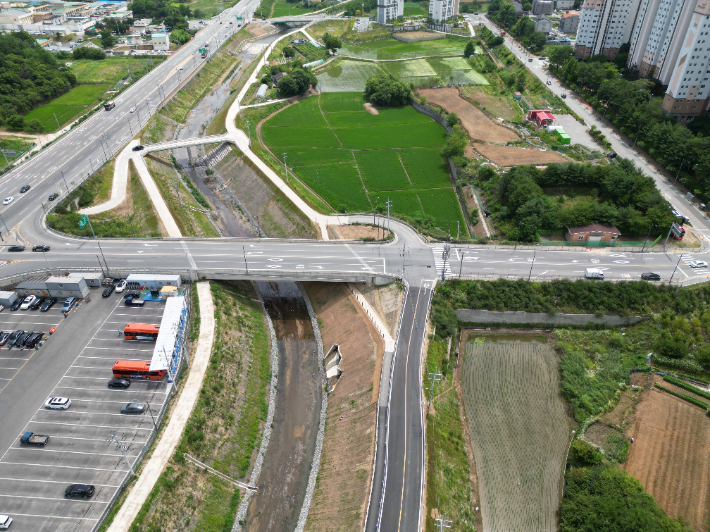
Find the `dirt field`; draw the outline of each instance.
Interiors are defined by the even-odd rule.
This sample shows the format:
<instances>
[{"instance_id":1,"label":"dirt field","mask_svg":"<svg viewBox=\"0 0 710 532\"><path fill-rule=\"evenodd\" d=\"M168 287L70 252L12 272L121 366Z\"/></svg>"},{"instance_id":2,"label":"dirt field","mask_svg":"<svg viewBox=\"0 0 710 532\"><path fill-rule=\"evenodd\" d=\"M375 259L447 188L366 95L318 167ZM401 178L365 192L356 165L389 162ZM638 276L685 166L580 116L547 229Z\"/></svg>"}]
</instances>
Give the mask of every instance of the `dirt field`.
<instances>
[{"instance_id":1,"label":"dirt field","mask_svg":"<svg viewBox=\"0 0 710 532\"><path fill-rule=\"evenodd\" d=\"M473 148L499 166L512 166L533 164L536 165L542 165L554 163L563 163L567 160L557 152L549 151L543 151L532 149L526 149L504 146L500 146L488 144L476 143Z\"/></svg>"},{"instance_id":2,"label":"dirt field","mask_svg":"<svg viewBox=\"0 0 710 532\"><path fill-rule=\"evenodd\" d=\"M216 165L216 169L225 181L230 189L253 217L257 218L259 225L268 237L285 238L317 238L318 233L314 225L279 191L238 154L237 150L231 150L229 154Z\"/></svg>"},{"instance_id":3,"label":"dirt field","mask_svg":"<svg viewBox=\"0 0 710 532\"><path fill-rule=\"evenodd\" d=\"M710 454L710 420L702 409L664 392L655 389L644 391L636 412L636 419L632 429L626 435L634 438L624 468L641 482L645 488L672 519L680 516L689 521L692 529L699 532L705 530L709 515L708 508L710 473L708 458Z\"/></svg>"},{"instance_id":4,"label":"dirt field","mask_svg":"<svg viewBox=\"0 0 710 532\"><path fill-rule=\"evenodd\" d=\"M516 133L494 122L473 104L462 98L456 88L442 88L438 89L423 89L418 92L427 97L428 101L442 107L450 112L455 112L459 117L464 128L471 138L486 142L503 143L521 140Z\"/></svg>"},{"instance_id":5,"label":"dirt field","mask_svg":"<svg viewBox=\"0 0 710 532\"><path fill-rule=\"evenodd\" d=\"M515 118L519 111L516 106L511 109L510 102L504 97L491 95L485 92L482 87L472 86L464 86L460 88L462 96L476 102L478 102L490 112L496 116L509 120Z\"/></svg>"},{"instance_id":6,"label":"dirt field","mask_svg":"<svg viewBox=\"0 0 710 532\"><path fill-rule=\"evenodd\" d=\"M339 344L343 358L340 365L343 374L329 398L326 428L317 488L314 495L306 527L307 532L342 532L363 529L372 471L376 421L376 404L384 344L376 331L343 284L304 283L319 320L324 349L328 350L335 343Z\"/></svg>"},{"instance_id":7,"label":"dirt field","mask_svg":"<svg viewBox=\"0 0 710 532\"><path fill-rule=\"evenodd\" d=\"M362 238L365 239L380 239L386 237L387 233L383 235L383 230L384 229L372 226L352 225L337 226L329 225L328 228L329 237L336 239L358 240Z\"/></svg>"}]
</instances>

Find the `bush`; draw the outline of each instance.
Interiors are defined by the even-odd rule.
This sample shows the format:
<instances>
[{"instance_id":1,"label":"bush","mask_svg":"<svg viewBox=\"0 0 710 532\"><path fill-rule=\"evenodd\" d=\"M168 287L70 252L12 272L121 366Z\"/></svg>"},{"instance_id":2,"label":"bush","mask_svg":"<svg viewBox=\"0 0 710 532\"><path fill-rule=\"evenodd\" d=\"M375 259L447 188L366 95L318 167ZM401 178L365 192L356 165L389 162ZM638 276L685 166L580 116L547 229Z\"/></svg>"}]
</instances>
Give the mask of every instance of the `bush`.
<instances>
[{"instance_id":1,"label":"bush","mask_svg":"<svg viewBox=\"0 0 710 532\"><path fill-rule=\"evenodd\" d=\"M453 112L448 115L446 119L446 123L451 127L455 126L455 125L459 124L459 118L456 113L453 113Z\"/></svg>"},{"instance_id":2,"label":"bush","mask_svg":"<svg viewBox=\"0 0 710 532\"><path fill-rule=\"evenodd\" d=\"M655 343L654 348L656 351L665 356L677 359L685 358L689 354L688 346L680 339L676 337L671 337L667 335L662 335Z\"/></svg>"},{"instance_id":3,"label":"bush","mask_svg":"<svg viewBox=\"0 0 710 532\"><path fill-rule=\"evenodd\" d=\"M106 54L102 50L95 48L83 47L79 47L81 48L74 49L72 53L73 59L77 60L81 59L96 60L102 60L106 58Z\"/></svg>"},{"instance_id":4,"label":"bush","mask_svg":"<svg viewBox=\"0 0 710 532\"><path fill-rule=\"evenodd\" d=\"M710 366L710 347L702 347L699 352L695 353L695 358L701 365L706 366Z\"/></svg>"},{"instance_id":5,"label":"bush","mask_svg":"<svg viewBox=\"0 0 710 532\"><path fill-rule=\"evenodd\" d=\"M659 355L653 355L652 361L655 365L669 369L677 370L691 375L695 374L702 375L708 375L699 364L693 360L688 359L682 360L664 357Z\"/></svg>"},{"instance_id":6,"label":"bush","mask_svg":"<svg viewBox=\"0 0 710 532\"><path fill-rule=\"evenodd\" d=\"M706 410L708 409L708 403L704 402L697 398L686 394L679 393L664 387L658 384L655 384L655 387L697 406L701 407Z\"/></svg>"},{"instance_id":7,"label":"bush","mask_svg":"<svg viewBox=\"0 0 710 532\"><path fill-rule=\"evenodd\" d=\"M292 58L294 57L296 53L294 49L294 48L288 46L283 49L283 55L288 58Z\"/></svg>"},{"instance_id":8,"label":"bush","mask_svg":"<svg viewBox=\"0 0 710 532\"><path fill-rule=\"evenodd\" d=\"M386 107L393 107L406 105L409 103L412 93L411 89L406 83L397 80L393 75L381 73L366 80L365 96L367 100L377 106Z\"/></svg>"},{"instance_id":9,"label":"bush","mask_svg":"<svg viewBox=\"0 0 710 532\"><path fill-rule=\"evenodd\" d=\"M579 439L575 439L570 446L569 458L573 465L580 467L592 466L600 464L603 458L603 456L596 448L586 441Z\"/></svg>"}]
</instances>

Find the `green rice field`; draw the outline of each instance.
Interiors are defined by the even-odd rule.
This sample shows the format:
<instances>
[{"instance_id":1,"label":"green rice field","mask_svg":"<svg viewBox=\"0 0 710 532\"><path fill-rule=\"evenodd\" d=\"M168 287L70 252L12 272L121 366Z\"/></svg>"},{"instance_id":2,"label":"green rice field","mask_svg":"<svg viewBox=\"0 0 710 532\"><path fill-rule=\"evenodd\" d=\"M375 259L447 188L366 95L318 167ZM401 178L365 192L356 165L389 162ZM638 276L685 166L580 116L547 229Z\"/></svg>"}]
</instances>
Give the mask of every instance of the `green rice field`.
<instances>
[{"instance_id":1,"label":"green rice field","mask_svg":"<svg viewBox=\"0 0 710 532\"><path fill-rule=\"evenodd\" d=\"M261 129L262 140L281 161L286 154L287 164L295 174L335 210L345 212L367 212L391 198L393 213L414 219L431 218L435 226L445 230L458 222L465 228L464 220L445 160L440 154L446 138L443 128L431 119L410 107L379 109L377 116L365 111L363 93L329 92L307 98L286 108L264 123Z\"/></svg>"},{"instance_id":2,"label":"green rice field","mask_svg":"<svg viewBox=\"0 0 710 532\"><path fill-rule=\"evenodd\" d=\"M77 117L85 110L100 99L109 87L108 85L81 85L72 89L68 92L33 110L24 116L26 122L30 120L37 119L41 122L47 132L51 132L55 131Z\"/></svg>"},{"instance_id":3,"label":"green rice field","mask_svg":"<svg viewBox=\"0 0 710 532\"><path fill-rule=\"evenodd\" d=\"M351 61L343 60L336 65L329 68L321 73L317 74L319 90L322 92L347 92L364 91L366 80L375 75L379 70L378 66L374 63L369 62Z\"/></svg>"}]
</instances>

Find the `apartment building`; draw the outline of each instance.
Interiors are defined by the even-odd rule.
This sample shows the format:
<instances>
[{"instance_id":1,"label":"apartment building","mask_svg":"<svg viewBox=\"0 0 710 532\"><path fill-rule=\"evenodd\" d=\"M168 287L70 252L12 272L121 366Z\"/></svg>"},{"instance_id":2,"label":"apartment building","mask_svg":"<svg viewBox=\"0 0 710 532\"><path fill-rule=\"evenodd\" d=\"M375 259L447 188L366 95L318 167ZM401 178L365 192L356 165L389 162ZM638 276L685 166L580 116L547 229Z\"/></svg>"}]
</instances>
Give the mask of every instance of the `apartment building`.
<instances>
[{"instance_id":1,"label":"apartment building","mask_svg":"<svg viewBox=\"0 0 710 532\"><path fill-rule=\"evenodd\" d=\"M459 0L430 0L429 5L429 15L435 22L439 23L447 21L457 16L459 11Z\"/></svg>"},{"instance_id":2,"label":"apartment building","mask_svg":"<svg viewBox=\"0 0 710 532\"><path fill-rule=\"evenodd\" d=\"M389 23L393 20L404 15L404 0L379 0L377 8L377 22L381 24L385 24Z\"/></svg>"},{"instance_id":3,"label":"apartment building","mask_svg":"<svg viewBox=\"0 0 710 532\"><path fill-rule=\"evenodd\" d=\"M576 14L564 14L561 18L558 29L560 32L573 34L577 32L579 25L580 17Z\"/></svg>"},{"instance_id":4,"label":"apartment building","mask_svg":"<svg viewBox=\"0 0 710 532\"><path fill-rule=\"evenodd\" d=\"M575 56L581 59L599 54L604 54L611 58L615 57L622 45L628 42L634 27L640 0L585 0L583 4L574 52Z\"/></svg>"}]
</instances>

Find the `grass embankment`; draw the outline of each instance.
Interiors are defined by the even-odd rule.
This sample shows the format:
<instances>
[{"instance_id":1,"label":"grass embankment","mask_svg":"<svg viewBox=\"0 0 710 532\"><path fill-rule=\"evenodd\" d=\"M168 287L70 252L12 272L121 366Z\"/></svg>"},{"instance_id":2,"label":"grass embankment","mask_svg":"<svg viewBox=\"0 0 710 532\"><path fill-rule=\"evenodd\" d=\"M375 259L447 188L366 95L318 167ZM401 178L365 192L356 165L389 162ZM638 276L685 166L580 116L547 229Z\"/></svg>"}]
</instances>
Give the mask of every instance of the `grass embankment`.
<instances>
[{"instance_id":1,"label":"grass embankment","mask_svg":"<svg viewBox=\"0 0 710 532\"><path fill-rule=\"evenodd\" d=\"M108 88L108 85L96 84L98 85L81 85L39 107L34 109L24 116L25 122L36 119L42 124L45 132L54 132L75 119L100 100Z\"/></svg>"},{"instance_id":2,"label":"grass embankment","mask_svg":"<svg viewBox=\"0 0 710 532\"><path fill-rule=\"evenodd\" d=\"M446 343L437 339L433 339L429 342L425 364L424 387L430 388L429 372L434 372L443 374L443 381L437 381L434 392L433 412L427 412L427 469L426 502L427 511L425 528L426 532L434 532L436 528L432 512L435 508L438 516L451 519L455 530L474 532L474 518L469 461L465 446L463 424L460 414L461 399L452 377L446 351ZM425 389L426 401L430 396L430 391Z\"/></svg>"},{"instance_id":3,"label":"grass embankment","mask_svg":"<svg viewBox=\"0 0 710 532\"><path fill-rule=\"evenodd\" d=\"M215 306L216 330L213 350L197 404L189 419L181 441L163 473L130 528L131 532L148 532L190 529L209 532L223 532L231 529L240 499L239 490L232 484L190 463L185 456L186 453L232 478L243 480L250 470L253 451L262 430L267 410L266 391L270 378L269 338L261 307L254 299L255 295L248 283L229 284L211 283Z\"/></svg>"},{"instance_id":4,"label":"grass embankment","mask_svg":"<svg viewBox=\"0 0 710 532\"><path fill-rule=\"evenodd\" d=\"M129 180L126 198L122 204L115 208L100 214L89 216L96 237L161 237L162 233L158 218L151 201L132 162L129 166ZM77 210L106 202L110 197L115 163L112 161L97 172L83 184L62 200L56 207L53 214L48 215L47 222L50 227L58 231L73 235L91 237L92 233L88 224L83 228L79 228L80 215Z\"/></svg>"},{"instance_id":5,"label":"grass embankment","mask_svg":"<svg viewBox=\"0 0 710 532\"><path fill-rule=\"evenodd\" d=\"M147 57L136 57L125 56L121 57L107 57L106 59L98 61L90 60L77 60L72 62L70 69L77 77L77 83L82 84L107 84L111 86L130 75L133 79L138 79L148 71L157 67L165 60L165 56ZM146 65L146 61L152 61L153 65Z\"/></svg>"},{"instance_id":6,"label":"grass embankment","mask_svg":"<svg viewBox=\"0 0 710 532\"><path fill-rule=\"evenodd\" d=\"M26 137L4 136L0 138L0 149L5 150L13 150L16 155L4 155L0 156L0 168L5 169L7 168L7 163L10 163L21 156L32 148L36 144Z\"/></svg>"},{"instance_id":7,"label":"grass embankment","mask_svg":"<svg viewBox=\"0 0 710 532\"><path fill-rule=\"evenodd\" d=\"M336 19L332 20L329 20L318 22L308 27L308 33L315 39L320 39L326 32L337 37L341 37L350 27L350 20L346 19Z\"/></svg>"}]
</instances>

